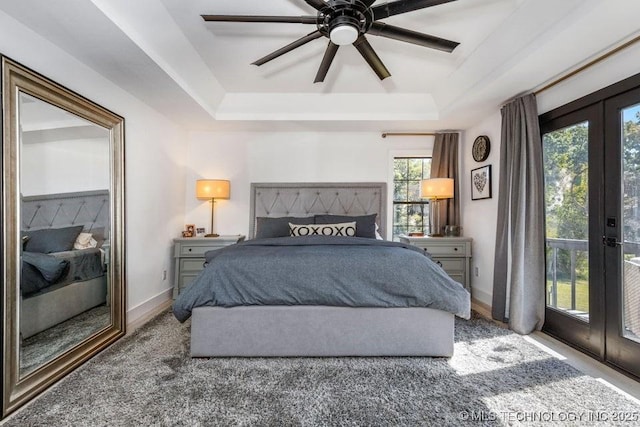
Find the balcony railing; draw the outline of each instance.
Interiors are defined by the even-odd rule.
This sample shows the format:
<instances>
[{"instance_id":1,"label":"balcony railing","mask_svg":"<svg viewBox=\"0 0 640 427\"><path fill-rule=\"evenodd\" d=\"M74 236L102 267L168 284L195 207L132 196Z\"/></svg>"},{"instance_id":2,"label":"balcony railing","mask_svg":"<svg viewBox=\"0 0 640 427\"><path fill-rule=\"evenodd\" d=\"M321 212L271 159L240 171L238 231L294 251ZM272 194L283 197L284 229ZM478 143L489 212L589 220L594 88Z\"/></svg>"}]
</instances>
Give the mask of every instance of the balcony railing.
<instances>
[{"instance_id":1,"label":"balcony railing","mask_svg":"<svg viewBox=\"0 0 640 427\"><path fill-rule=\"evenodd\" d=\"M548 304L553 307L557 307L558 301L558 250L565 250L569 252L570 260L570 265L569 269L570 277L570 310L576 310L576 272L577 254L580 250L585 252L589 250L589 242L586 240L562 239L556 238L546 238L547 248L551 248L550 264L547 266L548 272L551 276L552 286L551 286ZM627 255L640 256L640 243L634 242L624 242L624 253Z\"/></svg>"}]
</instances>

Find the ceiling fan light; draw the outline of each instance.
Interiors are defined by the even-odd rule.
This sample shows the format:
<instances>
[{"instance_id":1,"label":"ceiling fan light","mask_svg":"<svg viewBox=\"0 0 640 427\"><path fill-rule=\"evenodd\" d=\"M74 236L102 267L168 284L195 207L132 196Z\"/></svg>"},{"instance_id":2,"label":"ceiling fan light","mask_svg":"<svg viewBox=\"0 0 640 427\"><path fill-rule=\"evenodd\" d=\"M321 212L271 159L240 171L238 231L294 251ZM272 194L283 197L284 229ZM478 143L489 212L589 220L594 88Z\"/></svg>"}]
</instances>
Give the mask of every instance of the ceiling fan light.
<instances>
[{"instance_id":1,"label":"ceiling fan light","mask_svg":"<svg viewBox=\"0 0 640 427\"><path fill-rule=\"evenodd\" d=\"M330 40L335 44L340 46L343 45L347 45L351 44L357 40L358 34L358 29L350 25L347 24L343 25L339 25L330 30Z\"/></svg>"}]
</instances>

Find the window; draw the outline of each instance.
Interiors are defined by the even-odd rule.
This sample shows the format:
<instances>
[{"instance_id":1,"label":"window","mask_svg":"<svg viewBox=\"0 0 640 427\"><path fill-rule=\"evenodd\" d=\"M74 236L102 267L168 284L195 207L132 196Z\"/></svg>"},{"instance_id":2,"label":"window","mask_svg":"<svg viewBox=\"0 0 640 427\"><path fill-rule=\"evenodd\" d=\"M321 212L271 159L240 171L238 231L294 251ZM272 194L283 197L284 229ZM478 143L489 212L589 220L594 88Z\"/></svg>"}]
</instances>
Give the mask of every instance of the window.
<instances>
[{"instance_id":1,"label":"window","mask_svg":"<svg viewBox=\"0 0 640 427\"><path fill-rule=\"evenodd\" d=\"M414 232L429 233L429 208L428 201L420 198L420 180L430 178L431 158L427 157L396 157L394 160L394 185L393 208L394 212L393 219L393 236Z\"/></svg>"}]
</instances>

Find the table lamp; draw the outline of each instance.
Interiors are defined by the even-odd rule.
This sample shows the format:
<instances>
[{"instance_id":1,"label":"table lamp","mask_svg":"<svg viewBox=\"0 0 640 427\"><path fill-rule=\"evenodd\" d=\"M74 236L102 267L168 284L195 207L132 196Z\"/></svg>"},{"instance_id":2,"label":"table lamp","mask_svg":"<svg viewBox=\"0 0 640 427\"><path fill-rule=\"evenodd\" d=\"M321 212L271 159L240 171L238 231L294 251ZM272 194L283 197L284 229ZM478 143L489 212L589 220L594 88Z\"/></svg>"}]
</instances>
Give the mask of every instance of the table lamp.
<instances>
[{"instance_id":1,"label":"table lamp","mask_svg":"<svg viewBox=\"0 0 640 427\"><path fill-rule=\"evenodd\" d=\"M432 220L433 227L430 234L431 237L442 237L440 222L440 200L445 199L449 199L454 197L454 180L450 178L433 178L429 179L421 180L420 194L421 198L430 199L431 211L430 217Z\"/></svg>"},{"instance_id":2,"label":"table lamp","mask_svg":"<svg viewBox=\"0 0 640 427\"><path fill-rule=\"evenodd\" d=\"M204 236L207 237L218 237L219 234L214 233L214 207L215 199L230 199L230 181L213 179L211 180L203 179L196 181L196 197L199 199L206 199L211 201L211 224L210 233Z\"/></svg>"}]
</instances>

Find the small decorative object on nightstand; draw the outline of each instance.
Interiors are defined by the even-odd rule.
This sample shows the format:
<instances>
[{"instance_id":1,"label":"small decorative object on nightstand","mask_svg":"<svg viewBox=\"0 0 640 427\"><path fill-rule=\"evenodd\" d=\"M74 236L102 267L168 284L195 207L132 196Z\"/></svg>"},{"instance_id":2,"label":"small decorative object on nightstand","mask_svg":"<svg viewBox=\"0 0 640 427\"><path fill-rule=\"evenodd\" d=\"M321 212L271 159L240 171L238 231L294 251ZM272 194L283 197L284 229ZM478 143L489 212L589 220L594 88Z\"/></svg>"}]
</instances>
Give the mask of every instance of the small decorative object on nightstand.
<instances>
[{"instance_id":1,"label":"small decorative object on nightstand","mask_svg":"<svg viewBox=\"0 0 640 427\"><path fill-rule=\"evenodd\" d=\"M176 298L182 289L188 285L204 268L205 257L205 253L212 250L217 250L244 240L245 235L232 235L228 236L220 236L216 238L197 237L187 238L178 238L174 239L174 253L175 265L173 298Z\"/></svg>"},{"instance_id":2,"label":"small decorative object on nightstand","mask_svg":"<svg viewBox=\"0 0 640 427\"><path fill-rule=\"evenodd\" d=\"M472 239L465 237L415 237L404 235L400 235L399 240L404 243L408 243L421 248L431 254L433 261L442 267L449 276L461 284L471 293L470 268L470 261L472 254Z\"/></svg>"}]
</instances>

